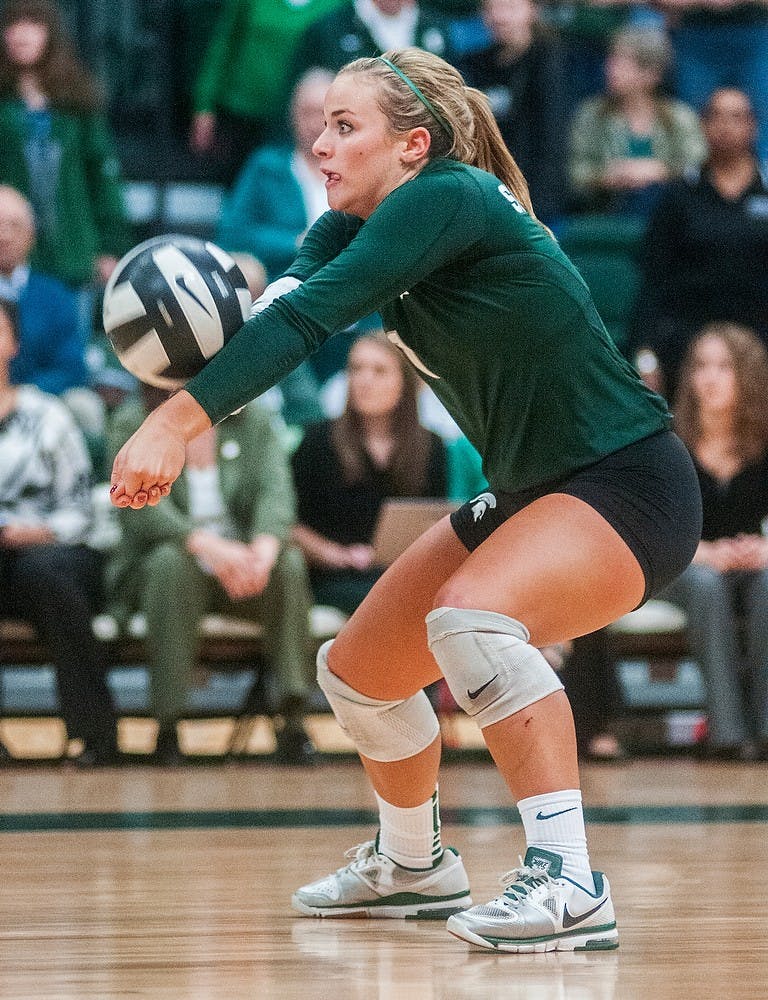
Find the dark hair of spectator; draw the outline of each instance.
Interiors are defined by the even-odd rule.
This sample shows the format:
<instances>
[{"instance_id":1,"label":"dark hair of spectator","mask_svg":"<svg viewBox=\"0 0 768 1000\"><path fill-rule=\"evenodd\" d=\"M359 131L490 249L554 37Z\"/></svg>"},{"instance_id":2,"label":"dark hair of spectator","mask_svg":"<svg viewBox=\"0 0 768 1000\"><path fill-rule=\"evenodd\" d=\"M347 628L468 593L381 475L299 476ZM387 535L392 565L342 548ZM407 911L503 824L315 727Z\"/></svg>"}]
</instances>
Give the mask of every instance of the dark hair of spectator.
<instances>
[{"instance_id":1,"label":"dark hair of spectator","mask_svg":"<svg viewBox=\"0 0 768 1000\"><path fill-rule=\"evenodd\" d=\"M418 395L421 382L401 350L389 341L383 332L364 335L354 342L369 341L376 343L396 359L403 376L403 388L400 399L391 416L391 431L395 441L389 469L398 496L423 496L427 481L427 470L431 447L431 434L420 424L418 414ZM348 398L344 413L331 423L331 439L344 471L346 483L351 484L363 478L366 466L370 460L367 456L362 421Z\"/></svg>"},{"instance_id":2,"label":"dark hair of spectator","mask_svg":"<svg viewBox=\"0 0 768 1000\"><path fill-rule=\"evenodd\" d=\"M0 34L12 25L24 21L44 25L48 31L48 42L42 56L34 70L40 88L53 107L76 113L90 113L100 110L103 105L102 95L95 81L76 53L73 43L66 32L58 7L47 0L12 0L3 6L0 16ZM0 43L0 98L16 97L19 68L11 61L4 45Z\"/></svg>"},{"instance_id":3,"label":"dark hair of spectator","mask_svg":"<svg viewBox=\"0 0 768 1000\"><path fill-rule=\"evenodd\" d=\"M735 375L737 400L734 424L737 450L741 460L747 463L758 460L768 451L768 351L760 339L748 328L729 322L713 322L703 327L688 347L682 367L674 407L676 431L689 448L694 449L701 432L699 406L692 381L697 346L706 338L715 337L724 344L730 355Z\"/></svg>"}]
</instances>

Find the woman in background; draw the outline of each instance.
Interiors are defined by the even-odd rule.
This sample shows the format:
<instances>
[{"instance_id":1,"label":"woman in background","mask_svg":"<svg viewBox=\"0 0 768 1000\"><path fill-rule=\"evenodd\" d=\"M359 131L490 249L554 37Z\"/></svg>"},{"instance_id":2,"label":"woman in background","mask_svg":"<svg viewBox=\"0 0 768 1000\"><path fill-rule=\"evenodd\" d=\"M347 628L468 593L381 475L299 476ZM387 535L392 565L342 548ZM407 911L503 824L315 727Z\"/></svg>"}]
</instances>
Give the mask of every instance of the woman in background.
<instances>
[{"instance_id":1,"label":"woman in background","mask_svg":"<svg viewBox=\"0 0 768 1000\"><path fill-rule=\"evenodd\" d=\"M685 104L663 96L660 89L671 60L671 46L663 32L649 29L632 29L621 32L613 39L606 63L606 88L604 93L587 99L576 112L571 129L570 179L577 206L589 211L602 211L644 217L648 214L663 184L701 161L706 153L697 114Z\"/></svg>"},{"instance_id":2,"label":"woman in background","mask_svg":"<svg viewBox=\"0 0 768 1000\"><path fill-rule=\"evenodd\" d=\"M89 331L92 309L91 282L106 283L120 255L128 249L130 241L113 139L96 86L65 35L58 8L47 0L16 0L3 5L0 27L0 181L21 191L32 203L36 216L37 240L31 263L81 292L81 320L83 332Z\"/></svg>"},{"instance_id":3,"label":"woman in background","mask_svg":"<svg viewBox=\"0 0 768 1000\"><path fill-rule=\"evenodd\" d=\"M83 766L108 765L118 762L117 723L106 679L106 652L91 630L91 618L100 593L100 558L86 543L92 525L91 468L85 442L67 408L59 399L30 385L11 385L8 371L18 346L13 313L6 304L0 304L0 614L31 622L48 647L55 670L61 712L69 739L81 739L85 746L75 762Z\"/></svg>"},{"instance_id":4,"label":"woman in background","mask_svg":"<svg viewBox=\"0 0 768 1000\"><path fill-rule=\"evenodd\" d=\"M352 614L384 570L376 564L372 541L379 511L387 496L446 496L446 455L442 440L419 424L417 405L419 381L400 350L381 333L362 336L352 347L347 364L348 392L345 410L339 418L309 427L292 460L298 505L298 522L292 534L308 562L315 600Z\"/></svg>"},{"instance_id":5,"label":"woman in background","mask_svg":"<svg viewBox=\"0 0 768 1000\"><path fill-rule=\"evenodd\" d=\"M705 679L709 723L709 753L715 757L752 758L757 750L765 757L768 749L768 540L762 532L762 522L768 515L768 350L750 330L731 323L712 323L704 328L691 344L684 362L674 410L677 430L694 458L702 493L704 520L702 538L692 564L662 596L682 606L688 616L691 647Z\"/></svg>"}]
</instances>

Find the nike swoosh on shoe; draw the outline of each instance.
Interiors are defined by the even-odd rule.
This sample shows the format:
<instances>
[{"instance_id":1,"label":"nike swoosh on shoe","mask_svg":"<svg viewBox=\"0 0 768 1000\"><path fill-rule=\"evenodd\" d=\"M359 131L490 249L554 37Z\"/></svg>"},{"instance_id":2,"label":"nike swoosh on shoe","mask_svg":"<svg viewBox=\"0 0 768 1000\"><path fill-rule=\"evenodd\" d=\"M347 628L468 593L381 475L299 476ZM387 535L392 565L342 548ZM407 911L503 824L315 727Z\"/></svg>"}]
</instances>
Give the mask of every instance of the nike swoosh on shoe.
<instances>
[{"instance_id":1,"label":"nike swoosh on shoe","mask_svg":"<svg viewBox=\"0 0 768 1000\"><path fill-rule=\"evenodd\" d=\"M601 902L591 909L582 914L574 916L570 914L566 903L564 907L562 921L564 929L568 929L582 922L595 913L607 902L607 895Z\"/></svg>"}]
</instances>

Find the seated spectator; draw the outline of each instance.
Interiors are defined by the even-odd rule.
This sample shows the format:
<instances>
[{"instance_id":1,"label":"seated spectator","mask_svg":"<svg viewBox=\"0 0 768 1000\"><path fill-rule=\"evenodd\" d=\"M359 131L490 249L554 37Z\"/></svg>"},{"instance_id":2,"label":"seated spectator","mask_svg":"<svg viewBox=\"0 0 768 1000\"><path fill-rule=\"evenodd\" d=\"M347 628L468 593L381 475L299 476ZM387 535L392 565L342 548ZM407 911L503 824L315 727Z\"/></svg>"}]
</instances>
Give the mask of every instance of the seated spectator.
<instances>
[{"instance_id":1,"label":"seated spectator","mask_svg":"<svg viewBox=\"0 0 768 1000\"><path fill-rule=\"evenodd\" d=\"M692 652L702 671L707 695L709 749L714 755L747 758L755 756L755 740L764 757L768 752L768 542L761 528L768 513L768 351L749 329L721 322L706 326L690 345L681 372L674 408L677 430L695 460L702 492L704 518L702 539L692 564L661 597L680 605L687 612Z\"/></svg>"},{"instance_id":2,"label":"seated spectator","mask_svg":"<svg viewBox=\"0 0 768 1000\"><path fill-rule=\"evenodd\" d=\"M305 554L316 602L335 606L348 613L353 612L384 570L375 563L372 542L380 507L387 497L444 497L446 493L446 455L441 439L421 426L417 413L418 379L401 351L381 333L361 336L351 347L348 362L348 399L342 416L308 428L292 459L298 504L298 520L292 536Z\"/></svg>"},{"instance_id":3,"label":"seated spectator","mask_svg":"<svg viewBox=\"0 0 768 1000\"><path fill-rule=\"evenodd\" d=\"M768 344L768 192L768 180L755 153L755 120L747 94L731 88L714 91L704 111L703 123L708 153L702 168L669 185L652 215L642 248L642 280L633 315L628 350L636 353L646 348L640 369L658 379L670 399L674 397L678 367L691 339L704 324L724 319L751 328Z\"/></svg>"},{"instance_id":4,"label":"seated spectator","mask_svg":"<svg viewBox=\"0 0 768 1000\"><path fill-rule=\"evenodd\" d=\"M282 131L293 80L291 69L297 44L306 28L315 20L337 7L342 0L309 0L287 3L282 0L229 0L223 4L194 85L194 111L190 141L192 149L198 154L211 156L211 167L217 167L223 182L230 183L254 148L270 140L276 132Z\"/></svg>"},{"instance_id":5,"label":"seated spectator","mask_svg":"<svg viewBox=\"0 0 768 1000\"><path fill-rule=\"evenodd\" d=\"M704 157L704 146L697 115L690 107L661 95L660 89L671 58L670 44L664 33L653 29L627 29L614 37L606 62L606 87L604 93L587 99L578 109L572 122L569 172L576 208L643 217L650 211L664 182L682 175L686 169L699 163Z\"/></svg>"},{"instance_id":6,"label":"seated spectator","mask_svg":"<svg viewBox=\"0 0 768 1000\"><path fill-rule=\"evenodd\" d=\"M90 440L99 438L103 430L103 413L100 399L88 387L89 377L82 331L79 325L77 301L74 293L61 282L34 269L29 262L35 235L34 215L29 201L13 188L0 184L0 299L15 303L18 326L18 351L11 364L11 383L33 385L45 392L61 396Z\"/></svg>"},{"instance_id":7,"label":"seated spectator","mask_svg":"<svg viewBox=\"0 0 768 1000\"><path fill-rule=\"evenodd\" d=\"M56 673L60 708L69 738L82 740L84 747L76 762L89 766L115 763L118 758L116 721L106 680L105 650L91 631L91 619L100 590L100 559L87 545L91 512L90 465L83 439L67 409L54 397L31 386L10 384L10 366L18 348L11 306L0 304L0 614L31 622L47 644Z\"/></svg>"},{"instance_id":8,"label":"seated spectator","mask_svg":"<svg viewBox=\"0 0 768 1000\"><path fill-rule=\"evenodd\" d=\"M746 93L755 111L758 124L757 146L759 158L768 161L768 26L768 8L765 3L733 0L654 0L654 7L667 14L669 27L676 54L675 93L698 110L702 109L714 89L735 87Z\"/></svg>"},{"instance_id":9,"label":"seated spectator","mask_svg":"<svg viewBox=\"0 0 768 1000\"><path fill-rule=\"evenodd\" d=\"M265 649L271 671L268 681L273 687L278 760L293 764L311 761L313 748L302 724L313 675L309 652L309 592L304 561L299 551L286 543L296 508L288 461L268 413L253 403L189 443L184 476L162 506L120 511L121 540L108 565L108 593L117 618L123 623L132 612L141 611L146 617L152 711L159 725L155 757L160 764L182 764L176 723L183 717L199 649L199 624L206 613L215 611L258 622L264 629ZM165 394L144 386L143 399L126 402L113 413L110 429L110 452L113 456Z\"/></svg>"},{"instance_id":10,"label":"seated spectator","mask_svg":"<svg viewBox=\"0 0 768 1000\"><path fill-rule=\"evenodd\" d=\"M334 74L317 69L308 72L296 83L291 100L291 133L282 144L269 144L258 147L251 153L223 205L217 231L217 242L229 252L249 252L265 266L269 282L281 276L292 262L307 230L328 207L325 185L326 179L311 148L324 128L324 98Z\"/></svg>"},{"instance_id":11,"label":"seated spectator","mask_svg":"<svg viewBox=\"0 0 768 1000\"><path fill-rule=\"evenodd\" d=\"M483 0L482 14L491 36L490 44L465 56L458 65L468 84L482 90L487 96L505 142L528 180L531 198L538 217L548 223L556 222L564 210L566 191L564 148L562 138L563 122L567 114L562 51L556 35L542 26L534 0Z\"/></svg>"},{"instance_id":12,"label":"seated spectator","mask_svg":"<svg viewBox=\"0 0 768 1000\"><path fill-rule=\"evenodd\" d=\"M131 244L113 139L95 83L65 33L57 6L47 0L13 0L2 5L0 28L0 183L11 185L28 197L35 210L37 237L31 261L33 266L58 278L78 291L81 325L85 339L90 332L93 309L92 282L106 283L120 256Z\"/></svg>"},{"instance_id":13,"label":"seated spectator","mask_svg":"<svg viewBox=\"0 0 768 1000\"><path fill-rule=\"evenodd\" d=\"M557 32L563 43L566 76L571 107L575 107L588 97L600 92L604 86L604 65L612 37L620 30L631 25L636 7L646 6L627 0L537 0L543 22Z\"/></svg>"},{"instance_id":14,"label":"seated spectator","mask_svg":"<svg viewBox=\"0 0 768 1000\"><path fill-rule=\"evenodd\" d=\"M344 65L354 59L379 55L389 50L415 46L431 52L455 64L457 57L452 37L450 19L443 13L417 0L347 0L341 6L313 22L303 34L294 57L293 76L298 77L311 67L321 67L335 73Z\"/></svg>"}]
</instances>

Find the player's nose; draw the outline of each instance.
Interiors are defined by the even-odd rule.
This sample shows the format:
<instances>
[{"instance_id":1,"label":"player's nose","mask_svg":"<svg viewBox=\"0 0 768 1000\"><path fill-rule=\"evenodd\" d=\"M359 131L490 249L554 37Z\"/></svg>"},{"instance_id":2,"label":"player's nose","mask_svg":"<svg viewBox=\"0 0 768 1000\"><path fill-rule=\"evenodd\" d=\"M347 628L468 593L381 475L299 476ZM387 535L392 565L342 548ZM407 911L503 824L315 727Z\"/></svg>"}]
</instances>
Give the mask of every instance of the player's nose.
<instances>
[{"instance_id":1,"label":"player's nose","mask_svg":"<svg viewBox=\"0 0 768 1000\"><path fill-rule=\"evenodd\" d=\"M329 154L329 148L327 132L329 131L325 128L320 134L313 144L312 151L315 156L326 158Z\"/></svg>"}]
</instances>

